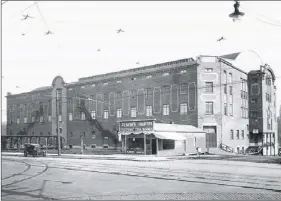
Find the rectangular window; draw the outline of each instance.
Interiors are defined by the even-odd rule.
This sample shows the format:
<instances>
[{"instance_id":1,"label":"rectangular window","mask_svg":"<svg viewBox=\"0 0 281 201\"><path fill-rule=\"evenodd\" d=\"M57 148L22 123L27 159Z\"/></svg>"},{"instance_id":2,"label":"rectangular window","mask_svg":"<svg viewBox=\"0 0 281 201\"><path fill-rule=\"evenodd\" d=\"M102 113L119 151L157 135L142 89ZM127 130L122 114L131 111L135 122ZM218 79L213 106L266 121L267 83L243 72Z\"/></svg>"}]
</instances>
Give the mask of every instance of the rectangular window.
<instances>
[{"instance_id":1,"label":"rectangular window","mask_svg":"<svg viewBox=\"0 0 281 201\"><path fill-rule=\"evenodd\" d=\"M213 102L206 102L206 114L213 114Z\"/></svg>"},{"instance_id":2,"label":"rectangular window","mask_svg":"<svg viewBox=\"0 0 281 201\"><path fill-rule=\"evenodd\" d=\"M229 73L229 83L232 83L233 82L232 73Z\"/></svg>"},{"instance_id":3,"label":"rectangular window","mask_svg":"<svg viewBox=\"0 0 281 201\"><path fill-rule=\"evenodd\" d=\"M227 115L227 103L224 103L224 115Z\"/></svg>"},{"instance_id":4,"label":"rectangular window","mask_svg":"<svg viewBox=\"0 0 281 201\"><path fill-rule=\"evenodd\" d=\"M43 123L44 119L43 116L40 116L40 123Z\"/></svg>"},{"instance_id":5,"label":"rectangular window","mask_svg":"<svg viewBox=\"0 0 281 201\"><path fill-rule=\"evenodd\" d=\"M168 114L169 116L169 105L165 104L167 105L163 105L163 115L167 116Z\"/></svg>"},{"instance_id":6,"label":"rectangular window","mask_svg":"<svg viewBox=\"0 0 281 201\"><path fill-rule=\"evenodd\" d=\"M187 115L187 103L181 103L180 106L180 115Z\"/></svg>"},{"instance_id":7,"label":"rectangular window","mask_svg":"<svg viewBox=\"0 0 281 201\"><path fill-rule=\"evenodd\" d=\"M69 121L73 121L73 117L72 113L69 113Z\"/></svg>"},{"instance_id":8,"label":"rectangular window","mask_svg":"<svg viewBox=\"0 0 281 201\"><path fill-rule=\"evenodd\" d=\"M137 112L136 107L132 107L131 110L131 117L136 117L136 110Z\"/></svg>"},{"instance_id":9,"label":"rectangular window","mask_svg":"<svg viewBox=\"0 0 281 201\"><path fill-rule=\"evenodd\" d=\"M117 113L117 118L121 118L122 116L122 110L123 109L119 108L118 107L117 111L116 115Z\"/></svg>"},{"instance_id":10,"label":"rectangular window","mask_svg":"<svg viewBox=\"0 0 281 201\"><path fill-rule=\"evenodd\" d=\"M48 121L51 122L52 122L52 117L50 116L48 116Z\"/></svg>"},{"instance_id":11,"label":"rectangular window","mask_svg":"<svg viewBox=\"0 0 281 201\"><path fill-rule=\"evenodd\" d=\"M122 98L122 92L117 92L116 99L118 101L120 101Z\"/></svg>"},{"instance_id":12,"label":"rectangular window","mask_svg":"<svg viewBox=\"0 0 281 201\"><path fill-rule=\"evenodd\" d=\"M135 99L136 97L137 91L135 90L131 90L131 99Z\"/></svg>"},{"instance_id":13,"label":"rectangular window","mask_svg":"<svg viewBox=\"0 0 281 201\"><path fill-rule=\"evenodd\" d=\"M223 82L226 83L227 83L227 73L224 69L224 73L223 77L224 75Z\"/></svg>"},{"instance_id":14,"label":"rectangular window","mask_svg":"<svg viewBox=\"0 0 281 201\"><path fill-rule=\"evenodd\" d=\"M225 94L227 94L227 84L223 84L223 89Z\"/></svg>"},{"instance_id":15,"label":"rectangular window","mask_svg":"<svg viewBox=\"0 0 281 201\"><path fill-rule=\"evenodd\" d=\"M24 123L27 123L27 117L24 117Z\"/></svg>"},{"instance_id":16,"label":"rectangular window","mask_svg":"<svg viewBox=\"0 0 281 201\"><path fill-rule=\"evenodd\" d=\"M239 140L239 130L237 130L236 133L236 139Z\"/></svg>"},{"instance_id":17,"label":"rectangular window","mask_svg":"<svg viewBox=\"0 0 281 201\"><path fill-rule=\"evenodd\" d=\"M81 120L85 120L85 113L83 112L81 112Z\"/></svg>"},{"instance_id":18,"label":"rectangular window","mask_svg":"<svg viewBox=\"0 0 281 201\"><path fill-rule=\"evenodd\" d=\"M92 120L93 119L97 118L96 117L96 111L92 110L91 113Z\"/></svg>"},{"instance_id":19,"label":"rectangular window","mask_svg":"<svg viewBox=\"0 0 281 201\"><path fill-rule=\"evenodd\" d=\"M62 119L62 115L59 115L59 120L61 123Z\"/></svg>"},{"instance_id":20,"label":"rectangular window","mask_svg":"<svg viewBox=\"0 0 281 201\"><path fill-rule=\"evenodd\" d=\"M243 140L245 136L244 135L244 130L241 130L241 139Z\"/></svg>"},{"instance_id":21,"label":"rectangular window","mask_svg":"<svg viewBox=\"0 0 281 201\"><path fill-rule=\"evenodd\" d=\"M230 139L233 140L234 138L234 131L232 130L230 130Z\"/></svg>"},{"instance_id":22,"label":"rectangular window","mask_svg":"<svg viewBox=\"0 0 281 201\"><path fill-rule=\"evenodd\" d=\"M153 89L151 88L147 88L146 91L146 98L152 98L153 94Z\"/></svg>"},{"instance_id":23,"label":"rectangular window","mask_svg":"<svg viewBox=\"0 0 281 201\"><path fill-rule=\"evenodd\" d=\"M229 86L229 94L232 95L233 95L233 86Z\"/></svg>"},{"instance_id":24,"label":"rectangular window","mask_svg":"<svg viewBox=\"0 0 281 201\"><path fill-rule=\"evenodd\" d=\"M213 93L213 82L205 82L205 92L208 93Z\"/></svg>"},{"instance_id":25,"label":"rectangular window","mask_svg":"<svg viewBox=\"0 0 281 201\"><path fill-rule=\"evenodd\" d=\"M104 119L108 119L108 110L104 110Z\"/></svg>"},{"instance_id":26,"label":"rectangular window","mask_svg":"<svg viewBox=\"0 0 281 201\"><path fill-rule=\"evenodd\" d=\"M187 83L182 83L180 86L180 94L187 94L187 91L188 87Z\"/></svg>"},{"instance_id":27,"label":"rectangular window","mask_svg":"<svg viewBox=\"0 0 281 201\"><path fill-rule=\"evenodd\" d=\"M32 123L33 122L35 122L35 117L33 115L31 118Z\"/></svg>"},{"instance_id":28,"label":"rectangular window","mask_svg":"<svg viewBox=\"0 0 281 201\"><path fill-rule=\"evenodd\" d=\"M180 73L182 74L187 73L187 70L181 70Z\"/></svg>"},{"instance_id":29,"label":"rectangular window","mask_svg":"<svg viewBox=\"0 0 281 201\"><path fill-rule=\"evenodd\" d=\"M164 86L163 87L163 96L169 96L170 92L170 86L168 85Z\"/></svg>"},{"instance_id":30,"label":"rectangular window","mask_svg":"<svg viewBox=\"0 0 281 201\"><path fill-rule=\"evenodd\" d=\"M20 118L18 116L17 118L17 124L21 123L20 122Z\"/></svg>"},{"instance_id":31,"label":"rectangular window","mask_svg":"<svg viewBox=\"0 0 281 201\"><path fill-rule=\"evenodd\" d=\"M150 117L151 115L152 117L152 106L146 106L146 116Z\"/></svg>"},{"instance_id":32,"label":"rectangular window","mask_svg":"<svg viewBox=\"0 0 281 201\"><path fill-rule=\"evenodd\" d=\"M229 104L229 115L232 116L233 116L233 104Z\"/></svg>"},{"instance_id":33,"label":"rectangular window","mask_svg":"<svg viewBox=\"0 0 281 201\"><path fill-rule=\"evenodd\" d=\"M205 68L205 72L213 72L213 68Z\"/></svg>"}]
</instances>

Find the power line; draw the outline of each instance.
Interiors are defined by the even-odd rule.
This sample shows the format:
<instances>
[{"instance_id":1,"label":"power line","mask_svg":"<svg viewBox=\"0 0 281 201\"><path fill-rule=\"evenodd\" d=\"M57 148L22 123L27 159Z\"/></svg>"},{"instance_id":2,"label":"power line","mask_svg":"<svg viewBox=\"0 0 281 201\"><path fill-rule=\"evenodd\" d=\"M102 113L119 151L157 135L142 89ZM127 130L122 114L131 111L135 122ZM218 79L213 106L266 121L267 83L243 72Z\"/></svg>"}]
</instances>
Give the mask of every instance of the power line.
<instances>
[{"instance_id":1,"label":"power line","mask_svg":"<svg viewBox=\"0 0 281 201\"><path fill-rule=\"evenodd\" d=\"M50 30L43 15L37 3L36 5L37 9L45 25L48 31L49 30Z\"/></svg>"}]
</instances>

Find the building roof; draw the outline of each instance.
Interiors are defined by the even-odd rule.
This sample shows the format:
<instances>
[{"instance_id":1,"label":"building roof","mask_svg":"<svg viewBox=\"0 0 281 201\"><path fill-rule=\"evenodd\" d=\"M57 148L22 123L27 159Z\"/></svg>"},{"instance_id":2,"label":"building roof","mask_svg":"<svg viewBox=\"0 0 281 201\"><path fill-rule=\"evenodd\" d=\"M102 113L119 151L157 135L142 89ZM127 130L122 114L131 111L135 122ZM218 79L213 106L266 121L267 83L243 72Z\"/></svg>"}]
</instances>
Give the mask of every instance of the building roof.
<instances>
[{"instance_id":1,"label":"building roof","mask_svg":"<svg viewBox=\"0 0 281 201\"><path fill-rule=\"evenodd\" d=\"M39 91L48 90L46 89L50 89L53 87L49 86L44 86L42 87L37 88L33 90L32 91L32 92Z\"/></svg>"},{"instance_id":2,"label":"building roof","mask_svg":"<svg viewBox=\"0 0 281 201\"><path fill-rule=\"evenodd\" d=\"M238 53L234 53L220 56L222 58L227 59L234 60L242 53L240 52L236 52Z\"/></svg>"},{"instance_id":3,"label":"building roof","mask_svg":"<svg viewBox=\"0 0 281 201\"><path fill-rule=\"evenodd\" d=\"M175 132L192 133L205 133L205 131L199 128L195 127L191 125L174 124L156 123L154 125L154 130L157 132Z\"/></svg>"}]
</instances>

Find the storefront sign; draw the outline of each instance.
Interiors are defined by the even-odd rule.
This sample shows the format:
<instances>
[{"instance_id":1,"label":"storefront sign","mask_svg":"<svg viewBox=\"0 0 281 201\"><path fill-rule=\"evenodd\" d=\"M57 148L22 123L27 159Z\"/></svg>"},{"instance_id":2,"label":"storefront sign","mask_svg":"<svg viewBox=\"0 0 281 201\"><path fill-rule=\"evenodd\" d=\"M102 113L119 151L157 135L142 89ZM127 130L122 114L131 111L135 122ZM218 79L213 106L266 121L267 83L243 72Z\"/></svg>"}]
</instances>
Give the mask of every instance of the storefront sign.
<instances>
[{"instance_id":1,"label":"storefront sign","mask_svg":"<svg viewBox=\"0 0 281 201\"><path fill-rule=\"evenodd\" d=\"M146 132L153 131L153 121L149 120L145 120L147 121L136 121L120 122L120 132L123 133L135 133Z\"/></svg>"}]
</instances>

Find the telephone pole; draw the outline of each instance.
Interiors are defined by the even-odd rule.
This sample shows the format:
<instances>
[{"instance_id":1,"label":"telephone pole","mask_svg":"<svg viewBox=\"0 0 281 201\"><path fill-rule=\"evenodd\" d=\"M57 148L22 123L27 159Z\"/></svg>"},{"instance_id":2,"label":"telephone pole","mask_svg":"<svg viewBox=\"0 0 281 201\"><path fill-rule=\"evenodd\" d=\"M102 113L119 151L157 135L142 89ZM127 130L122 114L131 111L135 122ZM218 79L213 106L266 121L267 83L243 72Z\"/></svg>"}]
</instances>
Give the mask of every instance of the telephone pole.
<instances>
[{"instance_id":1,"label":"telephone pole","mask_svg":"<svg viewBox=\"0 0 281 201\"><path fill-rule=\"evenodd\" d=\"M59 97L59 89L57 89L56 98L56 127L57 135L58 151L58 156L61 156L61 146L60 139L59 124L59 109L58 105Z\"/></svg>"}]
</instances>

